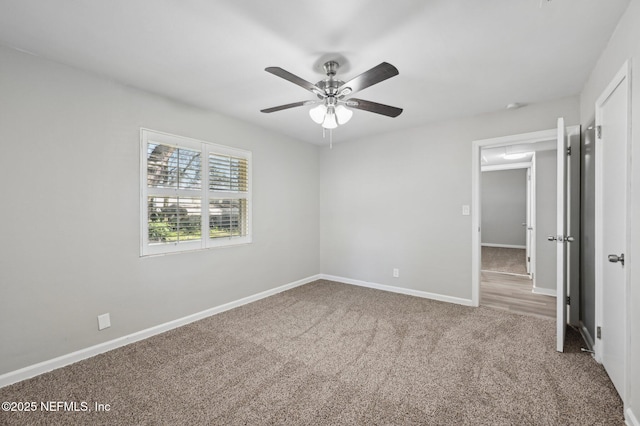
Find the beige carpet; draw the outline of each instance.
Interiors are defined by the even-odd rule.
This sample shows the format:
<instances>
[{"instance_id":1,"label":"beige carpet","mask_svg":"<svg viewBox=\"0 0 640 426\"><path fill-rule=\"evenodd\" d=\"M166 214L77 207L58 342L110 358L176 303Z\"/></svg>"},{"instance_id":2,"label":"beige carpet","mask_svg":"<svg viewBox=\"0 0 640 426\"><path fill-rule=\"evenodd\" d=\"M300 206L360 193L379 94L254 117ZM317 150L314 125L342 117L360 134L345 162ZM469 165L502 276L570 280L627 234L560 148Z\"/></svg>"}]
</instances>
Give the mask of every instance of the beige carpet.
<instances>
[{"instance_id":1,"label":"beige carpet","mask_svg":"<svg viewBox=\"0 0 640 426\"><path fill-rule=\"evenodd\" d=\"M325 281L318 281L101 355L0 390L1 401L85 401L92 410L96 402L110 405L110 412L0 412L0 424L89 424L338 425L343 424L384 425L428 424L447 425L624 425L621 403L603 369L588 355L580 352L577 334L569 333L568 354L555 353L554 321L483 308L473 308Z\"/></svg>"},{"instance_id":2,"label":"beige carpet","mask_svg":"<svg viewBox=\"0 0 640 426\"><path fill-rule=\"evenodd\" d=\"M493 247L489 247L483 246L481 249L481 269L485 271L499 272L517 274L526 274L526 250L524 249Z\"/></svg>"}]
</instances>

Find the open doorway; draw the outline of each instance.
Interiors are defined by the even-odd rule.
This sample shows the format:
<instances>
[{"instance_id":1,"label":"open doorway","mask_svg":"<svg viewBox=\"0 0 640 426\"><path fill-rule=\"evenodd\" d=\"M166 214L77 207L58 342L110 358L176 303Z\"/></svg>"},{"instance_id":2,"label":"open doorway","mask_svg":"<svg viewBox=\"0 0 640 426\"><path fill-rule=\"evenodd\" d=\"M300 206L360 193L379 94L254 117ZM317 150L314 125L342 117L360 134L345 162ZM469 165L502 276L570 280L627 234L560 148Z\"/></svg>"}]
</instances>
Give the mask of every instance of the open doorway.
<instances>
[{"instance_id":1,"label":"open doorway","mask_svg":"<svg viewBox=\"0 0 640 426\"><path fill-rule=\"evenodd\" d=\"M531 276L532 268L531 263L536 261L531 249L534 217L532 211L535 199L535 189L532 185L531 179L534 157L534 152L526 152L515 154L505 154L508 147L482 149L482 160L481 198L482 210L481 226L482 230L482 269L491 271ZM505 158L516 158L519 162L505 162Z\"/></svg>"},{"instance_id":2,"label":"open doorway","mask_svg":"<svg viewBox=\"0 0 640 426\"><path fill-rule=\"evenodd\" d=\"M579 266L580 241L578 236L580 227L579 192L580 126L565 127L564 118L558 118L557 127L549 130L482 140L473 141L472 147L472 301L474 306L480 305L481 259L481 240L482 236L481 217L481 153L483 149L516 145L522 150L526 147L535 152L535 176L555 177L555 196L540 197L540 180L536 179L536 225L534 225L536 250L536 264L533 274L535 289L547 288L551 292L557 293L556 302L556 348L559 353L563 351L567 323L574 324L574 318L579 316L579 276L576 272ZM551 232L543 232L540 222L541 200L551 203L555 197L555 208L546 208L555 214L555 229ZM541 173L539 166L546 150L537 150L546 143L555 145L555 172ZM549 265L543 266L541 253L553 254L556 260ZM542 279L542 274L555 275L554 279Z\"/></svg>"},{"instance_id":3,"label":"open doorway","mask_svg":"<svg viewBox=\"0 0 640 426\"><path fill-rule=\"evenodd\" d=\"M481 162L480 196L481 212L481 254L479 300L480 305L526 314L551 318L556 318L555 278L552 265L555 258L554 246L546 248L542 241L538 241L538 234L553 233L555 225L555 192L556 182L552 179L555 175L556 145L553 141L544 142L482 147L480 152ZM538 274L538 263L543 267Z\"/></svg>"}]
</instances>

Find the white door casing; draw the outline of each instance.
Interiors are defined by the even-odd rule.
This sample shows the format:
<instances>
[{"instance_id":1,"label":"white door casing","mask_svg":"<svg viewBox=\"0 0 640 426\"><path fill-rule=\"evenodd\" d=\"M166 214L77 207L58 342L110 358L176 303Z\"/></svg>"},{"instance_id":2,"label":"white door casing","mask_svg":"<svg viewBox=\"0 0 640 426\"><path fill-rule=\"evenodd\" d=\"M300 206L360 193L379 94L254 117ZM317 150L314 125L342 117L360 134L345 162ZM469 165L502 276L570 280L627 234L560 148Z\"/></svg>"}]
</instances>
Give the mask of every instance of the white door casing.
<instances>
[{"instance_id":1,"label":"white door casing","mask_svg":"<svg viewBox=\"0 0 640 426\"><path fill-rule=\"evenodd\" d=\"M621 257L624 253L628 257L628 240L627 231L629 181L628 177L629 121L630 104L629 81L629 63L625 64L596 102L596 148L595 171L596 180L595 189L595 268L596 290L596 323L597 329L594 349L596 360L602 363L624 402L626 392L626 376L627 366L626 353L627 337L626 298L628 281L628 267L620 260L614 263L608 259L610 255Z\"/></svg>"}]
</instances>

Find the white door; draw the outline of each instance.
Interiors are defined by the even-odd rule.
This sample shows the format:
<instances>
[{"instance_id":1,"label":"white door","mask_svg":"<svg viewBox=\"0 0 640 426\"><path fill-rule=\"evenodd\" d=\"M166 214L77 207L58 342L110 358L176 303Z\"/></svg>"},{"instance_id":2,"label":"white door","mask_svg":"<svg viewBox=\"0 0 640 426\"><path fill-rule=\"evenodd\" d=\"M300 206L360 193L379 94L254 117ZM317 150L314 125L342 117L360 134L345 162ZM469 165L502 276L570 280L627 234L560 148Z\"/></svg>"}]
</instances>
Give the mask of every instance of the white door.
<instances>
[{"instance_id":1,"label":"white door","mask_svg":"<svg viewBox=\"0 0 640 426\"><path fill-rule=\"evenodd\" d=\"M623 400L625 393L625 377L626 293L626 274L623 257L626 251L627 193L628 182L627 173L628 119L629 107L628 68L625 66L596 103L596 239L596 320L598 329L596 335L596 355L601 357L602 362L614 385Z\"/></svg>"},{"instance_id":2,"label":"white door","mask_svg":"<svg viewBox=\"0 0 640 426\"><path fill-rule=\"evenodd\" d=\"M567 142L566 129L563 118L559 118L557 125L557 218L555 242L557 242L556 261L556 284L557 312L556 316L557 322L557 351L563 352L564 348L565 334L567 320L566 300L567 289L566 272L566 246L565 242L566 228L566 195L567 175L566 171L567 157L567 150L568 146Z\"/></svg>"}]
</instances>

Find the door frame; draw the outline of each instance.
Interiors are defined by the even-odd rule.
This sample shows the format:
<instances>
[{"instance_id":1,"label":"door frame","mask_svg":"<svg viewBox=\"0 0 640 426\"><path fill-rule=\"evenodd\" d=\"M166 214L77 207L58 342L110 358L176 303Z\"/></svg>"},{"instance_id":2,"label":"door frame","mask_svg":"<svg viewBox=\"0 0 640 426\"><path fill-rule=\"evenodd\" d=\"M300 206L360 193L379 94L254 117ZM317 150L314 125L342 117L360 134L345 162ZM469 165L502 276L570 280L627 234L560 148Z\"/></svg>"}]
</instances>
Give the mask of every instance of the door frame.
<instances>
[{"instance_id":1,"label":"door frame","mask_svg":"<svg viewBox=\"0 0 640 426\"><path fill-rule=\"evenodd\" d=\"M479 306L480 275L481 265L481 199L480 195L481 177L482 166L481 165L481 152L482 148L491 148L505 146L537 143L556 140L557 134L557 128L528 133L472 141L472 224L471 228L472 232L472 306Z\"/></svg>"},{"instance_id":2,"label":"door frame","mask_svg":"<svg viewBox=\"0 0 640 426\"><path fill-rule=\"evenodd\" d=\"M530 161L504 164L481 166L481 172L526 169L527 180L525 184L526 198L526 226L525 230L526 240L526 255L530 257L530 261L526 262L527 273L532 279L533 286L535 290L535 239L536 225L535 214L536 202L535 179L535 152ZM480 222L483 216L480 213Z\"/></svg>"},{"instance_id":3,"label":"door frame","mask_svg":"<svg viewBox=\"0 0 640 426\"><path fill-rule=\"evenodd\" d=\"M535 254L536 250L536 243L535 245L537 228L536 221L536 202L535 167L536 158L535 153L532 156L530 165L527 169L526 194L527 205L526 206L526 254L527 258L526 267L527 274L532 278L532 283L535 289L535 274L536 258Z\"/></svg>"},{"instance_id":4,"label":"door frame","mask_svg":"<svg viewBox=\"0 0 640 426\"><path fill-rule=\"evenodd\" d=\"M603 272L602 263L597 259L603 259L606 254L602 245L603 231L603 180L603 158L601 154L604 140L598 136L596 130L595 147L596 151L595 162L595 248L595 321L596 327L602 326L603 318ZM623 65L602 93L595 103L596 127L602 122L602 107L620 84L626 81L627 101L627 139L626 144L627 156L625 189L626 195L625 228L629 230L629 219L632 215L631 208L631 155L632 149L631 126L631 85L630 80L631 66L628 60ZM629 331L631 326L629 315L631 308L628 296L630 292L630 269L627 261L624 276L625 281L624 286L625 298L624 315L623 364L624 362L623 387L625 396L629 395L629 380L627 380L628 362L628 346ZM603 355L602 342L596 337L594 341L594 357L598 363L602 363ZM631 258L630 254L631 242L630 233L627 232L624 249L626 260Z\"/></svg>"},{"instance_id":5,"label":"door frame","mask_svg":"<svg viewBox=\"0 0 640 426\"><path fill-rule=\"evenodd\" d=\"M539 143L543 142L556 141L558 132L557 128L554 128L540 131L472 141L472 223L471 227L472 235L472 293L471 306L479 306L480 279L481 259L481 202L480 195L481 173L481 152L482 148L496 147L514 145ZM573 134L580 131L580 125L567 126L567 134Z\"/></svg>"}]
</instances>

